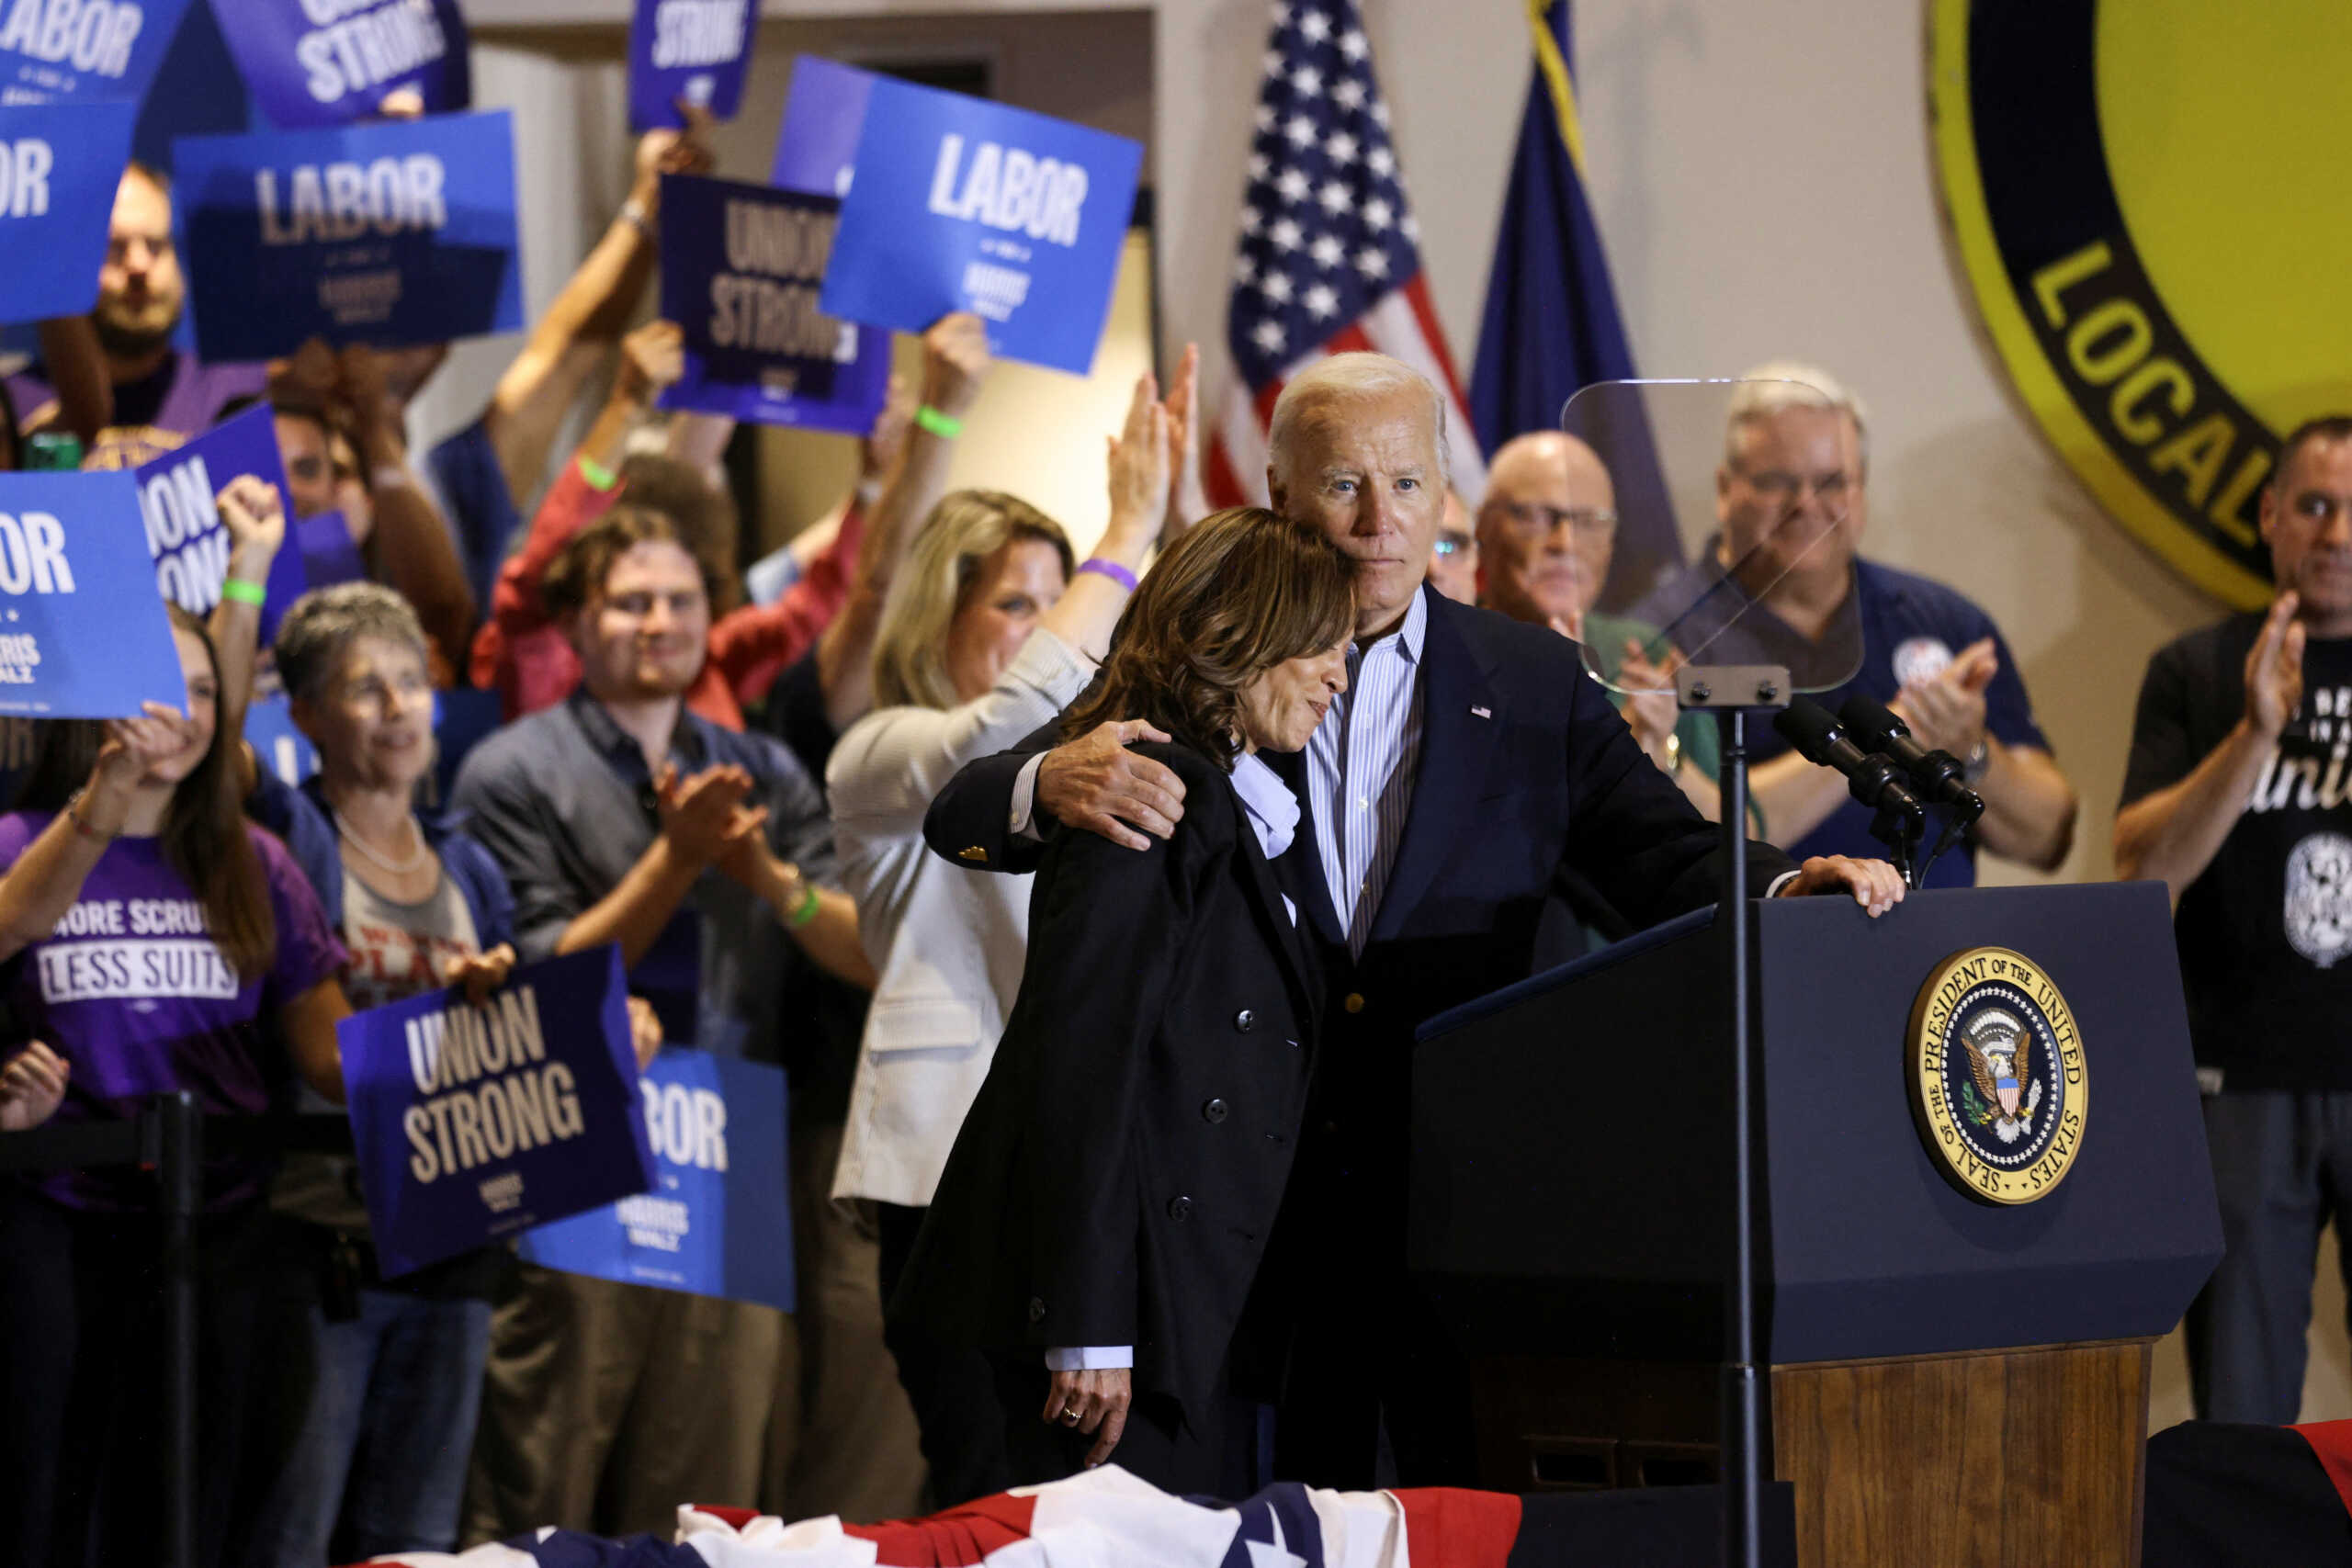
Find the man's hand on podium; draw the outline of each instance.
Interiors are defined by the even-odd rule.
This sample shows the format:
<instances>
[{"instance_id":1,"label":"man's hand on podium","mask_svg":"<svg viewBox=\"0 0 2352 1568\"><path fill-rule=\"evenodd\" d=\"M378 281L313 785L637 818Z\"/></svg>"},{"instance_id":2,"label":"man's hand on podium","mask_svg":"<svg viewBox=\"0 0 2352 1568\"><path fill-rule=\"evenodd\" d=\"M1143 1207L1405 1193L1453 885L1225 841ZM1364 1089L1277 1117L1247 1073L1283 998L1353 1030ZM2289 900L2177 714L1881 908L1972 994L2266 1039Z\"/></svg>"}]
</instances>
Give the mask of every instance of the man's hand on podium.
<instances>
[{"instance_id":1,"label":"man's hand on podium","mask_svg":"<svg viewBox=\"0 0 2352 1568\"><path fill-rule=\"evenodd\" d=\"M1903 899L1905 890L1901 876L1890 863L1876 859L1862 860L1840 855L1807 858L1795 875L1781 886L1777 897L1800 897L1848 893L1873 918L1882 916Z\"/></svg>"}]
</instances>

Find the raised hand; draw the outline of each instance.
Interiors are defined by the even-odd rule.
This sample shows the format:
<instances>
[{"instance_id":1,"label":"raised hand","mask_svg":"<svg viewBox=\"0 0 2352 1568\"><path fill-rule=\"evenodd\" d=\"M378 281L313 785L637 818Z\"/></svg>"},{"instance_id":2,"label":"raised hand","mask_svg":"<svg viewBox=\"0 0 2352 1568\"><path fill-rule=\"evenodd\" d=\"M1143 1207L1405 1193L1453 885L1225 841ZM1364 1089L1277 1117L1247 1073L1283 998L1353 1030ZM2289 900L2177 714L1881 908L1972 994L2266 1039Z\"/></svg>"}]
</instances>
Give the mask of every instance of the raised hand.
<instances>
[{"instance_id":1,"label":"raised hand","mask_svg":"<svg viewBox=\"0 0 2352 1568\"><path fill-rule=\"evenodd\" d=\"M634 329L623 338L619 374L624 393L649 406L659 393L680 379L684 373L683 331L677 323L657 319Z\"/></svg>"},{"instance_id":2,"label":"raised hand","mask_svg":"<svg viewBox=\"0 0 2352 1568\"><path fill-rule=\"evenodd\" d=\"M1168 444L1173 478L1162 545L1170 543L1182 530L1206 515L1209 510L1200 463L1201 429L1198 415L1198 344L1187 344L1163 404L1169 419Z\"/></svg>"},{"instance_id":3,"label":"raised hand","mask_svg":"<svg viewBox=\"0 0 2352 1568\"><path fill-rule=\"evenodd\" d=\"M70 1064L40 1041L33 1041L0 1067L0 1133L26 1132L45 1122L61 1106L70 1076Z\"/></svg>"},{"instance_id":4,"label":"raised hand","mask_svg":"<svg viewBox=\"0 0 2352 1568\"><path fill-rule=\"evenodd\" d=\"M735 812L752 784L747 770L736 765L716 765L682 781L673 763L665 763L654 781L662 832L673 852L698 870L715 863L726 850L736 823Z\"/></svg>"},{"instance_id":5,"label":"raised hand","mask_svg":"<svg viewBox=\"0 0 2352 1568\"><path fill-rule=\"evenodd\" d=\"M861 443L861 479L877 482L885 480L904 451L907 434L916 406L914 392L902 377L894 373L889 379L884 405Z\"/></svg>"},{"instance_id":6,"label":"raised hand","mask_svg":"<svg viewBox=\"0 0 2352 1568\"><path fill-rule=\"evenodd\" d=\"M682 103L679 108L687 124L683 128L658 128L646 132L639 138L633 159L638 197L650 205L658 198L659 178L663 174L708 175L715 166L716 160L708 143L715 120L706 108Z\"/></svg>"},{"instance_id":7,"label":"raised hand","mask_svg":"<svg viewBox=\"0 0 2352 1568\"><path fill-rule=\"evenodd\" d=\"M2302 662L2307 635L2305 625L2295 618L2300 604L2299 594L2290 588L2276 598L2245 661L2245 715L2248 723L2262 739L2275 741L2300 707L2303 688Z\"/></svg>"},{"instance_id":8,"label":"raised hand","mask_svg":"<svg viewBox=\"0 0 2352 1568\"><path fill-rule=\"evenodd\" d=\"M1161 530L1167 515L1173 471L1167 409L1159 402L1156 380L1148 371L1136 383L1123 434L1109 439L1110 534L1142 532L1142 545Z\"/></svg>"},{"instance_id":9,"label":"raised hand","mask_svg":"<svg viewBox=\"0 0 2352 1568\"><path fill-rule=\"evenodd\" d=\"M974 405L991 362L984 324L977 315L958 311L941 318L923 334L924 360L922 403L953 418L961 419Z\"/></svg>"},{"instance_id":10,"label":"raised hand","mask_svg":"<svg viewBox=\"0 0 2352 1568\"><path fill-rule=\"evenodd\" d=\"M283 500L277 488L254 475L246 474L234 477L215 496L216 508L230 536L232 566L250 565L256 556L264 569L284 544L287 525Z\"/></svg>"},{"instance_id":11,"label":"raised hand","mask_svg":"<svg viewBox=\"0 0 2352 1568\"><path fill-rule=\"evenodd\" d=\"M1143 850L1150 846L1143 833L1168 840L1183 813L1184 784L1172 771L1154 760L1127 752L1126 744L1142 739L1166 743L1170 738L1144 719L1102 723L1084 736L1046 753L1037 775L1035 810L1049 814L1067 826L1091 831L1129 849Z\"/></svg>"}]
</instances>

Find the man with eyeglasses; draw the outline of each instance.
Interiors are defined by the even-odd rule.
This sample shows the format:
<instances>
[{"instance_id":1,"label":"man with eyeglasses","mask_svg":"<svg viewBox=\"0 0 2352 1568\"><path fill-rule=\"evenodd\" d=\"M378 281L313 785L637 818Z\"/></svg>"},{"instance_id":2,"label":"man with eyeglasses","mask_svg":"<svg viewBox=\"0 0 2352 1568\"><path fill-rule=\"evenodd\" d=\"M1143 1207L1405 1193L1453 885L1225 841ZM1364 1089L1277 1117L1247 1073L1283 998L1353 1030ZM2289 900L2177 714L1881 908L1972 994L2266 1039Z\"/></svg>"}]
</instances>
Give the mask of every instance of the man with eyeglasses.
<instances>
[{"instance_id":1,"label":"man with eyeglasses","mask_svg":"<svg viewBox=\"0 0 2352 1568\"><path fill-rule=\"evenodd\" d=\"M1867 517L1865 417L1860 402L1824 371L1800 363L1774 362L1746 372L1728 409L1724 456L1716 479L1718 532L1692 564L1672 576L1634 612L1681 650L1713 663L1786 664L1802 685L1808 671L1854 672L1817 699L1833 709L1856 692L1889 705L1925 745L1962 759L1986 810L1959 852L1936 861L1925 886L1973 886L1979 848L2042 871L2056 870L2069 851L2079 803L2036 722L2014 659L1989 615L1952 588L1859 556ZM1843 775L1806 761L1768 726L1750 733L1752 794L1770 840L1797 856L1871 853L1871 812L1850 799Z\"/></svg>"},{"instance_id":2,"label":"man with eyeglasses","mask_svg":"<svg viewBox=\"0 0 2352 1568\"><path fill-rule=\"evenodd\" d=\"M1669 650L1653 625L1593 611L1614 557L1618 519L1612 480L1600 457L1584 441L1560 432L1540 431L1515 437L1498 449L1489 463L1487 492L1477 513L1477 547L1485 581L1480 603L1516 620L1546 626L1586 646L1585 665L1609 674L1620 687L1644 694L1616 699L1638 743L1705 816L1714 819L1718 799L1714 778L1719 749L1715 725L1703 714L1682 715L1670 690Z\"/></svg>"},{"instance_id":3,"label":"man with eyeglasses","mask_svg":"<svg viewBox=\"0 0 2352 1568\"><path fill-rule=\"evenodd\" d=\"M2347 1217L2344 1195L2352 1178L2352 1060L2339 1036L2352 992L2352 413L2309 421L2288 436L2258 512L2278 592L2266 614L2240 613L2176 640L2151 658L2141 692L2113 847L2118 877L2163 879L2176 898L2176 933L2225 1243L2224 1258L2187 1315L2187 1341L2197 1414L2206 1420L2283 1424L2297 1420L2304 1380L2312 1269L2321 1230Z\"/></svg>"}]
</instances>

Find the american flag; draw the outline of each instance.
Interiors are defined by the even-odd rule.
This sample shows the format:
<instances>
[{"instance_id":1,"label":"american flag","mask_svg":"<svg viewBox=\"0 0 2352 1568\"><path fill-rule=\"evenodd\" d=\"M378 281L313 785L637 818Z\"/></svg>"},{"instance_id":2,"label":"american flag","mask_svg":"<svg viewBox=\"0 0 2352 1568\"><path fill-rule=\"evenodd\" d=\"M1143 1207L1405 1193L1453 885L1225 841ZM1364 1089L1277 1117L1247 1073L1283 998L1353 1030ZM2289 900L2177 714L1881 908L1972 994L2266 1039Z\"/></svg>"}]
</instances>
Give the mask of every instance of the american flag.
<instances>
[{"instance_id":1,"label":"american flag","mask_svg":"<svg viewBox=\"0 0 2352 1568\"><path fill-rule=\"evenodd\" d=\"M1277 0L1265 54L1228 314L1227 341L1238 375L1209 441L1205 485L1218 506L1264 500L1267 422L1285 379L1318 358L1351 350L1381 351L1411 365L1446 392L1453 486L1475 506L1484 488L1484 470L1465 402L1422 272L1411 215L1355 0Z\"/></svg>"}]
</instances>

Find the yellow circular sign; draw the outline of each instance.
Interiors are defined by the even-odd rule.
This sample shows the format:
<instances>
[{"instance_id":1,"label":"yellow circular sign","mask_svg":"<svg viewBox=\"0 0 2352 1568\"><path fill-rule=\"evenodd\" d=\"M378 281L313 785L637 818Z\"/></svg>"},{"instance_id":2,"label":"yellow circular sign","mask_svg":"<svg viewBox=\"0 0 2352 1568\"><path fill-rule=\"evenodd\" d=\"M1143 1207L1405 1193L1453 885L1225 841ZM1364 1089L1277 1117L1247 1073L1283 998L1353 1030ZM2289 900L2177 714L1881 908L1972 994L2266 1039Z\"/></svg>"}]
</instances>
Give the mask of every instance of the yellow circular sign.
<instances>
[{"instance_id":1,"label":"yellow circular sign","mask_svg":"<svg viewBox=\"0 0 2352 1568\"><path fill-rule=\"evenodd\" d=\"M1914 1003L1906 1044L1912 1110L1931 1156L1945 1177L1972 1197L1994 1203L2020 1204L2046 1197L2065 1178L2080 1150L2087 1111L2087 1071L2074 1016L2062 993L2037 964L2008 949L1981 946L1949 957L1930 974Z\"/></svg>"},{"instance_id":2,"label":"yellow circular sign","mask_svg":"<svg viewBox=\"0 0 2352 1568\"><path fill-rule=\"evenodd\" d=\"M2309 417L2352 409L2352 312L2342 308L2342 258L2352 237L2352 205L2344 204L2340 85L2352 72L2352 8L2333 0L1932 0L1929 99L1941 190L1959 257L1990 336L2023 402L2061 455L2114 517L2194 581L2242 608L2267 603L2273 581L2256 520L2283 434Z\"/></svg>"}]
</instances>

